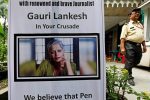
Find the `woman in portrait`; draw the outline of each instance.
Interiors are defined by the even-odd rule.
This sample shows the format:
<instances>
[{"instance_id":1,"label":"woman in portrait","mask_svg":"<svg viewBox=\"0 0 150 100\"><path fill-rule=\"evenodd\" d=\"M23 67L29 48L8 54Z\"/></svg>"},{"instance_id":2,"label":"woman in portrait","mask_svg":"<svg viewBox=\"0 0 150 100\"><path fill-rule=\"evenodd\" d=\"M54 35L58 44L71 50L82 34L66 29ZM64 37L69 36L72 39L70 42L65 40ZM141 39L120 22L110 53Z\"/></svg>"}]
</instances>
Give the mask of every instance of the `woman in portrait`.
<instances>
[{"instance_id":1,"label":"woman in portrait","mask_svg":"<svg viewBox=\"0 0 150 100\"><path fill-rule=\"evenodd\" d=\"M43 60L37 69L36 74L36 76L61 76L74 75L75 73L73 72L73 68L75 65L75 64L68 61L66 59L64 55L64 46L61 41L60 41L56 39L52 39L47 45L47 47L49 59L47 59Z\"/></svg>"}]
</instances>

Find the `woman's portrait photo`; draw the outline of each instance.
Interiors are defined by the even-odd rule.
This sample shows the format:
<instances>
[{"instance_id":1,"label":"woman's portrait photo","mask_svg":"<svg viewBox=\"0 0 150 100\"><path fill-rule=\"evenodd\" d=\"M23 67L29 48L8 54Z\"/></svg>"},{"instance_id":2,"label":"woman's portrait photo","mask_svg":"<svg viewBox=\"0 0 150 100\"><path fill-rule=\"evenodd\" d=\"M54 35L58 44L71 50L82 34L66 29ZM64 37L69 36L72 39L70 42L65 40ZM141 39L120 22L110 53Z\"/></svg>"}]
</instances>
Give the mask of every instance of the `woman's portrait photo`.
<instances>
[{"instance_id":1,"label":"woman's portrait photo","mask_svg":"<svg viewBox=\"0 0 150 100\"><path fill-rule=\"evenodd\" d=\"M98 52L99 46L98 39L97 35L87 36L71 36L63 35L65 36L57 35L59 36L52 35L48 36L33 35L34 36L31 35L27 36L16 36L16 40L18 45L16 45L17 55L18 55L16 58L18 63L16 63L16 69L17 75L16 75L18 79L25 79L29 77L29 78L34 79L39 79L46 78L50 79L65 78L70 78L99 77L99 66L98 62L99 56L98 58L99 53Z\"/></svg>"}]
</instances>

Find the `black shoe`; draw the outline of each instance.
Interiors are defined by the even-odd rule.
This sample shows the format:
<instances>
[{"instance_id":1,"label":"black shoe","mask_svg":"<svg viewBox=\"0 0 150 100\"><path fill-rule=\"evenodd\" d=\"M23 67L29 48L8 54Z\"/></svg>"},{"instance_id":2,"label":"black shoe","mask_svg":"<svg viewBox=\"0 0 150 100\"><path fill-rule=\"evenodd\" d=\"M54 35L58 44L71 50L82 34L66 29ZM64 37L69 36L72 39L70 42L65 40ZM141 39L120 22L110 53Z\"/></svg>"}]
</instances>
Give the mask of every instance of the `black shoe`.
<instances>
[{"instance_id":1,"label":"black shoe","mask_svg":"<svg viewBox=\"0 0 150 100\"><path fill-rule=\"evenodd\" d=\"M135 83L133 79L129 79L128 82L130 85L135 86Z\"/></svg>"},{"instance_id":2,"label":"black shoe","mask_svg":"<svg viewBox=\"0 0 150 100\"><path fill-rule=\"evenodd\" d=\"M129 75L129 79L133 79L135 78L131 75Z\"/></svg>"}]
</instances>

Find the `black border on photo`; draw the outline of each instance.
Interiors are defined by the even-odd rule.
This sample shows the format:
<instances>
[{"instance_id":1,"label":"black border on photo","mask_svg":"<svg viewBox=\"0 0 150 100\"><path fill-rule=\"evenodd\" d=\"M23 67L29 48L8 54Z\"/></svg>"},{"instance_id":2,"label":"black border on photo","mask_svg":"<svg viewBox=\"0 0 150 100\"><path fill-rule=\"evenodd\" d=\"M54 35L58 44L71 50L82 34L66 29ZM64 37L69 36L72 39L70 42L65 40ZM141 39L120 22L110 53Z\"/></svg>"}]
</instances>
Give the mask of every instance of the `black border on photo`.
<instances>
[{"instance_id":1,"label":"black border on photo","mask_svg":"<svg viewBox=\"0 0 150 100\"><path fill-rule=\"evenodd\" d=\"M80 80L98 80L102 79L100 77L101 66L100 65L100 38L99 33L48 33L50 34L46 33L39 33L35 34L31 33L26 33L28 34L23 33L19 34L20 33L16 33L15 35L14 33L14 81L16 82L20 82L29 81L27 82L34 81L63 81ZM19 64L19 38L23 38L22 37L28 38L32 38L37 37L35 38L47 37L45 38L50 37L50 38L53 37L57 38L62 37L70 37L68 38L73 37L73 38L76 37L96 37L97 53L97 62L96 60L97 64L96 63L97 70L96 68L97 72L96 75L80 75L66 76L56 77L58 76L52 77L37 77L39 76L22 77L18 76L19 74L18 68Z\"/></svg>"}]
</instances>

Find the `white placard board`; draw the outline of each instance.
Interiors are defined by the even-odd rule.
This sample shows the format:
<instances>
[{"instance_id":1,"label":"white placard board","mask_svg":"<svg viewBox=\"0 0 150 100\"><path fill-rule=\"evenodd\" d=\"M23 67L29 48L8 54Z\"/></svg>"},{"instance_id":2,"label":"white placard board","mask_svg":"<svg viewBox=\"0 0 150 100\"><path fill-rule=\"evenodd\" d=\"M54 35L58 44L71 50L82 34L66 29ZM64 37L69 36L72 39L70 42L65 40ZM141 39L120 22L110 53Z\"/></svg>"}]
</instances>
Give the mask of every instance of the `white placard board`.
<instances>
[{"instance_id":1,"label":"white placard board","mask_svg":"<svg viewBox=\"0 0 150 100\"><path fill-rule=\"evenodd\" d=\"M9 100L105 100L105 76L104 43L104 21L103 0L38 0L10 0L9 3L9 53L8 57L9 77ZM63 55L63 64L58 61ZM60 52L63 53L60 57L56 52ZM59 42L59 47L57 44ZM62 43L62 48L60 45Z\"/></svg>"}]
</instances>

